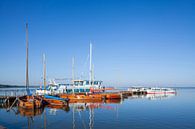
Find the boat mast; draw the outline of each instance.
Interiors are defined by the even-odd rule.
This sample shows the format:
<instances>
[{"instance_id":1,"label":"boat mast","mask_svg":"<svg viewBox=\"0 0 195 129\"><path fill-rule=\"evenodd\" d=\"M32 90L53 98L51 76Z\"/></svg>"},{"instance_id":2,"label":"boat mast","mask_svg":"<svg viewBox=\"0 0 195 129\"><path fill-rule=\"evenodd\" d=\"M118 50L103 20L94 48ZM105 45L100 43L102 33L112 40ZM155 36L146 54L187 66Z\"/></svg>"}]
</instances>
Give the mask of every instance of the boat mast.
<instances>
[{"instance_id":1,"label":"boat mast","mask_svg":"<svg viewBox=\"0 0 195 129\"><path fill-rule=\"evenodd\" d=\"M90 58L89 71L89 80L91 86L92 84L92 43L90 41Z\"/></svg>"},{"instance_id":2,"label":"boat mast","mask_svg":"<svg viewBox=\"0 0 195 129\"><path fill-rule=\"evenodd\" d=\"M74 81L74 67L75 61L74 57L72 57L72 84Z\"/></svg>"},{"instance_id":3,"label":"boat mast","mask_svg":"<svg viewBox=\"0 0 195 129\"><path fill-rule=\"evenodd\" d=\"M72 59L72 79L73 89L72 90L74 94L74 68L75 60L73 56Z\"/></svg>"},{"instance_id":4,"label":"boat mast","mask_svg":"<svg viewBox=\"0 0 195 129\"><path fill-rule=\"evenodd\" d=\"M44 53L43 55L43 78L44 88L44 92L45 94L46 86L46 58Z\"/></svg>"},{"instance_id":5,"label":"boat mast","mask_svg":"<svg viewBox=\"0 0 195 129\"><path fill-rule=\"evenodd\" d=\"M29 87L29 81L28 68L28 23L26 23L26 90L28 95Z\"/></svg>"},{"instance_id":6,"label":"boat mast","mask_svg":"<svg viewBox=\"0 0 195 129\"><path fill-rule=\"evenodd\" d=\"M94 70L94 63L92 66L92 87L94 84L95 77Z\"/></svg>"}]
</instances>

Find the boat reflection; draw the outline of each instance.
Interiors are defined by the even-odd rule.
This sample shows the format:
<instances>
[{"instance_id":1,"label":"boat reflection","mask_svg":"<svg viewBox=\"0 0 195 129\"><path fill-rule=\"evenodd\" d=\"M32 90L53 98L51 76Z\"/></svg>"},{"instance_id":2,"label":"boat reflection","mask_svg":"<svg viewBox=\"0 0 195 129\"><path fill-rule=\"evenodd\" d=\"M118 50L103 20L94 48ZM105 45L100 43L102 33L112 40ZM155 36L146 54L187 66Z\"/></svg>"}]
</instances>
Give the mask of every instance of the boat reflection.
<instances>
[{"instance_id":1,"label":"boat reflection","mask_svg":"<svg viewBox=\"0 0 195 129\"><path fill-rule=\"evenodd\" d=\"M176 96L176 94L147 94L145 97L150 100L159 100L168 99L172 97Z\"/></svg>"},{"instance_id":2,"label":"boat reflection","mask_svg":"<svg viewBox=\"0 0 195 129\"><path fill-rule=\"evenodd\" d=\"M89 102L87 103L83 101L78 102L74 103L70 103L69 105L72 110L72 128L74 129L76 128L75 115L78 114L79 114L80 118L81 116L81 112L86 111L90 112L89 113L89 118L88 116L89 122L88 120L89 124L88 122L89 129L93 129L94 127L94 122L95 114L94 109L100 109L111 110L115 110L115 108L114 107L109 105L110 104L118 104L116 103L120 104L121 102L121 100L116 100L112 99L114 100L107 100L103 102L93 102L89 103ZM85 129L87 125L83 124L85 123L83 119L82 122Z\"/></svg>"},{"instance_id":3,"label":"boat reflection","mask_svg":"<svg viewBox=\"0 0 195 129\"><path fill-rule=\"evenodd\" d=\"M70 103L69 104L64 106L62 105L63 106L58 105L56 106L50 105L46 106L51 109L49 110L53 110L50 112L58 111L53 109L61 109L67 112L71 111L70 110L70 109L78 111L83 111L93 109L99 108L111 110L112 109L114 109L110 106L105 104L118 104L116 103L120 104L121 102L121 100L115 99L111 100L99 101L83 100L78 100L70 101ZM55 112L54 114L56 114Z\"/></svg>"},{"instance_id":4,"label":"boat reflection","mask_svg":"<svg viewBox=\"0 0 195 129\"><path fill-rule=\"evenodd\" d=\"M113 105L122 103L123 100L121 99L111 99L107 100L74 100L70 101L67 105L48 105L43 108L35 109L26 109L19 107L17 109L17 114L20 114L21 116L28 117L32 117L37 116L42 114L44 110L44 108L48 108L49 111L50 109L52 113L57 111L60 110L62 110L68 113L69 112L74 110L75 111L90 111L96 109L98 109L113 110ZM155 100L159 100L168 99L172 97L176 96L176 94L146 94L144 95L133 95L128 97L128 99L142 99ZM1 104L1 108L4 108L8 106L2 106ZM109 105L112 104L111 106ZM55 114L57 113L53 113Z\"/></svg>"},{"instance_id":5,"label":"boat reflection","mask_svg":"<svg viewBox=\"0 0 195 129\"><path fill-rule=\"evenodd\" d=\"M106 103L109 104L114 103L118 104L116 103L121 103L121 99L109 99L105 100L71 100L70 99L69 104L80 103Z\"/></svg>"},{"instance_id":6,"label":"boat reflection","mask_svg":"<svg viewBox=\"0 0 195 129\"><path fill-rule=\"evenodd\" d=\"M32 117L37 116L42 114L44 110L44 108L48 108L49 110L56 111L52 109L60 109L65 111L66 112L72 111L70 110L74 108L74 110L81 111L89 110L99 108L111 110L114 109L110 106L105 104L118 104L116 103L120 104L121 102L121 100L115 99L112 100L98 101L83 100L79 100L72 102L71 102L67 105L47 105L47 106L43 108L33 109L34 110L30 109L26 109L19 107L18 108L18 112L21 116L28 117Z\"/></svg>"},{"instance_id":7,"label":"boat reflection","mask_svg":"<svg viewBox=\"0 0 195 129\"><path fill-rule=\"evenodd\" d=\"M60 109L66 111L64 112L69 112L70 110L70 109L69 105L48 105L45 107L52 109L50 110L55 109Z\"/></svg>"},{"instance_id":8,"label":"boat reflection","mask_svg":"<svg viewBox=\"0 0 195 129\"><path fill-rule=\"evenodd\" d=\"M18 106L18 111L21 116L28 117L32 117L37 116L42 114L44 110L44 108L34 109L35 110L30 109L26 109L19 107Z\"/></svg>"},{"instance_id":9,"label":"boat reflection","mask_svg":"<svg viewBox=\"0 0 195 129\"><path fill-rule=\"evenodd\" d=\"M59 105L55 106L51 105L46 106L43 108L36 109L32 110L25 109L20 107L16 108L18 109L17 114L20 114L20 116L27 118L27 122L28 126L29 129L34 127L34 123L35 123L34 119L36 116L40 116L43 117L43 125L45 129L47 128L49 120L47 119L47 115L56 115L59 110L67 112L65 113L71 112L72 114L72 128L75 129L79 123L76 122L76 118L77 120L78 116L83 118L85 119L81 119L82 123L84 121L88 121L88 124L84 125L87 127L85 128L93 129L94 127L94 120L95 114L94 110L97 109L112 110L116 110L115 105L121 103L121 100L114 100L96 101L83 100L81 101L75 101L66 105L61 106ZM88 112L86 117L82 116L84 114L81 112L86 112L84 111ZM48 111L48 113L45 112Z\"/></svg>"},{"instance_id":10,"label":"boat reflection","mask_svg":"<svg viewBox=\"0 0 195 129\"><path fill-rule=\"evenodd\" d=\"M41 121L42 124L39 126L41 126L46 129L46 128L50 128L51 124L51 116L55 116L60 114L63 113L67 114L68 117L69 115L69 124L66 126L73 128L73 129L80 128L80 126L83 126L83 128L93 129L94 127L95 121L95 117L99 117L97 113L96 114L97 109L105 110L109 111L109 110L116 114L116 118L118 118L118 105L122 103L124 99L111 99L109 100L77 100L71 101L66 105L61 105L63 106L57 105L48 105L43 108L36 109L32 110L24 109L25 108L16 107L13 109L18 109L18 112L21 116L26 118L26 127L28 124L28 128L35 128L36 122L38 122L37 120L37 116L41 116L42 120ZM145 95L137 95L129 96L128 99L140 99L157 100L168 99L176 95L177 94L147 94ZM52 119L52 123L55 123L59 121L53 120ZM64 125L64 122L60 124Z\"/></svg>"},{"instance_id":11,"label":"boat reflection","mask_svg":"<svg viewBox=\"0 0 195 129\"><path fill-rule=\"evenodd\" d=\"M128 98L131 99L142 99L155 100L159 100L170 99L172 97L176 96L176 94L146 94L144 95L133 95Z\"/></svg>"}]
</instances>

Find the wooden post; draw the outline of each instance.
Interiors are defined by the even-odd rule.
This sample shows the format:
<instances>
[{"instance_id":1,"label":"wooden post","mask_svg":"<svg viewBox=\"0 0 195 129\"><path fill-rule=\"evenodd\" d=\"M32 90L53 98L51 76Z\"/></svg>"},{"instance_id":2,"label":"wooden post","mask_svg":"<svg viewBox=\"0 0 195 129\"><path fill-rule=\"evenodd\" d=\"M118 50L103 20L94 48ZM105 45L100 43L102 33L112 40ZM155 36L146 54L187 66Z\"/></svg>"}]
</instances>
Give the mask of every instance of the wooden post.
<instances>
[{"instance_id":1,"label":"wooden post","mask_svg":"<svg viewBox=\"0 0 195 129\"><path fill-rule=\"evenodd\" d=\"M8 96L8 106L10 106L10 101Z\"/></svg>"}]
</instances>

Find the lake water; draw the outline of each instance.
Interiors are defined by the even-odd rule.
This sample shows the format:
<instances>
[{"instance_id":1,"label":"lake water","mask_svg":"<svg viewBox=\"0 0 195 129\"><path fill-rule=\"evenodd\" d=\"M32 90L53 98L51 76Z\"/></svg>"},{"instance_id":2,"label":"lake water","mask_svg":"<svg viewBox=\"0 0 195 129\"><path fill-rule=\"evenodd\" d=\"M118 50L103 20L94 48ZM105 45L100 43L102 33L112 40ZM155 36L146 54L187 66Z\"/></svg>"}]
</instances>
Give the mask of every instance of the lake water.
<instances>
[{"instance_id":1,"label":"lake water","mask_svg":"<svg viewBox=\"0 0 195 129\"><path fill-rule=\"evenodd\" d=\"M59 129L63 128L70 129L195 129L195 89L193 88L187 89L177 89L177 93L176 96L133 96L126 99L122 101L115 101L104 103L82 103L70 104L69 106L61 108L53 108L47 107L41 110L30 111L14 108L8 112L1 105L0 112L0 125L7 128L14 129L23 129L27 128L36 129Z\"/></svg>"}]
</instances>

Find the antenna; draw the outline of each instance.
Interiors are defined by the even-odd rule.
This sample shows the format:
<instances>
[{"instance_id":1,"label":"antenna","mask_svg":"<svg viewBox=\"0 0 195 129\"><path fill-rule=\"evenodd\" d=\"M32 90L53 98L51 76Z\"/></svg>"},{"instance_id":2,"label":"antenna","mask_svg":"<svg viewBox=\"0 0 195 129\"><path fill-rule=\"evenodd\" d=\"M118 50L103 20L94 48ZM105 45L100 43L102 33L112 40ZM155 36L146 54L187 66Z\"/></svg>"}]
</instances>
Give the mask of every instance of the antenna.
<instances>
[{"instance_id":1,"label":"antenna","mask_svg":"<svg viewBox=\"0 0 195 129\"><path fill-rule=\"evenodd\" d=\"M28 95L29 85L29 81L28 68L28 23L26 23L26 87L27 93Z\"/></svg>"}]
</instances>

